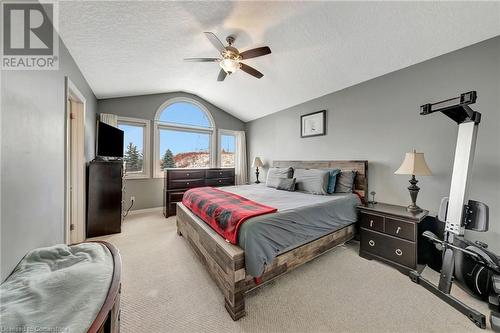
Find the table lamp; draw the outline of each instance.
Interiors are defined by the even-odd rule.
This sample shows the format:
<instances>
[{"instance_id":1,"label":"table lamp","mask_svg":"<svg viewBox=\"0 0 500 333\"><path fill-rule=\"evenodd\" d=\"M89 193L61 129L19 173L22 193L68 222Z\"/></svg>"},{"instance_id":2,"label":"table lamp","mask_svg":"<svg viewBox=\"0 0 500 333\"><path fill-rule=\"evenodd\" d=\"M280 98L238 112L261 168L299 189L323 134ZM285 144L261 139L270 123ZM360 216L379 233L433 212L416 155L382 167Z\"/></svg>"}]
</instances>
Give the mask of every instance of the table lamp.
<instances>
[{"instance_id":1,"label":"table lamp","mask_svg":"<svg viewBox=\"0 0 500 333\"><path fill-rule=\"evenodd\" d=\"M416 180L415 175L420 176L428 176L432 175L431 171L426 163L424 156L424 153L417 153L415 149L413 152L406 153L405 158L398 170L395 171L395 174L406 175L411 175L412 177L409 181L411 185L408 188L412 202L407 208L408 212L417 213L422 211L422 209L416 205L417 196L420 189L417 185L418 181Z\"/></svg>"},{"instance_id":2,"label":"table lamp","mask_svg":"<svg viewBox=\"0 0 500 333\"><path fill-rule=\"evenodd\" d=\"M255 157L251 166L256 168L256 179L255 183L258 184L260 183L259 178L259 167L263 167L263 163L260 158L261 157Z\"/></svg>"}]
</instances>

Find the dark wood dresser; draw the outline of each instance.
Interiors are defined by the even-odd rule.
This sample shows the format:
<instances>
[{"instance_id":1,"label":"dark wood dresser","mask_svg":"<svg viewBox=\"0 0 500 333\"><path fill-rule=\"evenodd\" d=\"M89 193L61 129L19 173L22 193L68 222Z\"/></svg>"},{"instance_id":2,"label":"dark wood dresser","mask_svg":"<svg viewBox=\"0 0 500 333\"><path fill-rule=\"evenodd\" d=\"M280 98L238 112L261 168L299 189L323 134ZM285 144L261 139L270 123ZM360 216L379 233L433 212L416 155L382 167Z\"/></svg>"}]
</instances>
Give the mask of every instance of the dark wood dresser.
<instances>
[{"instance_id":1,"label":"dark wood dresser","mask_svg":"<svg viewBox=\"0 0 500 333\"><path fill-rule=\"evenodd\" d=\"M123 165L122 160L112 161L107 161L95 159L89 163L87 170L87 195L86 234L87 238L117 233L121 233L122 215Z\"/></svg>"},{"instance_id":2,"label":"dark wood dresser","mask_svg":"<svg viewBox=\"0 0 500 333\"><path fill-rule=\"evenodd\" d=\"M235 184L235 168L211 168L207 169L166 169L164 173L164 185L163 212L165 217L176 215L176 203L181 202L184 192L189 189L198 187L209 186L217 187L218 186L229 186Z\"/></svg>"},{"instance_id":3,"label":"dark wood dresser","mask_svg":"<svg viewBox=\"0 0 500 333\"><path fill-rule=\"evenodd\" d=\"M369 259L376 259L384 262L396 268L407 275L409 271L417 269L417 255L418 225L429 213L425 210L416 214L408 212L406 208L407 207L381 203L358 206L360 231L360 256Z\"/></svg>"}]
</instances>

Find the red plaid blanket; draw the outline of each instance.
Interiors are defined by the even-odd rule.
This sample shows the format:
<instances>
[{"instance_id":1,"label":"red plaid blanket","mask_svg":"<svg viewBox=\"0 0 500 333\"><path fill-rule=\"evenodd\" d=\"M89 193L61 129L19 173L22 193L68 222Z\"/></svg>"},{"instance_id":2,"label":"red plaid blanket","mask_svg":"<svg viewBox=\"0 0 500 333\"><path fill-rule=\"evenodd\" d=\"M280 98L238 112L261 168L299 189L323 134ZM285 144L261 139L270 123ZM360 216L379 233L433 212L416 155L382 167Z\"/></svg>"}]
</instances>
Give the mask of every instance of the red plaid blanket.
<instances>
[{"instance_id":1,"label":"red plaid blanket","mask_svg":"<svg viewBox=\"0 0 500 333\"><path fill-rule=\"evenodd\" d=\"M276 212L276 208L270 207L250 200L235 194L227 192L211 187L202 187L187 190L183 197L182 203L205 222L209 225L219 234L232 244L237 244L238 238L238 231L241 224L248 219L260 215Z\"/></svg>"}]
</instances>

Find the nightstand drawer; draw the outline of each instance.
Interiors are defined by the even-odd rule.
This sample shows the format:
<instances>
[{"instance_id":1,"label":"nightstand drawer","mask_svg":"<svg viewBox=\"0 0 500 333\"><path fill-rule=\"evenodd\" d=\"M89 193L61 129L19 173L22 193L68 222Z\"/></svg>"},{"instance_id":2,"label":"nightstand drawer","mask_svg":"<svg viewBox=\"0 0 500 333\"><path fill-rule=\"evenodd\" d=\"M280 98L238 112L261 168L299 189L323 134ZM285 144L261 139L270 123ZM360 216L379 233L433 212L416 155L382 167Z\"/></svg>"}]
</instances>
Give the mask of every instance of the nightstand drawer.
<instances>
[{"instance_id":1,"label":"nightstand drawer","mask_svg":"<svg viewBox=\"0 0 500 333\"><path fill-rule=\"evenodd\" d=\"M385 220L385 233L398 237L413 241L415 241L415 225L413 223L386 217Z\"/></svg>"},{"instance_id":2,"label":"nightstand drawer","mask_svg":"<svg viewBox=\"0 0 500 333\"><path fill-rule=\"evenodd\" d=\"M390 236L368 230L363 228L361 231L361 239L360 248L361 250L385 259L410 268L416 268L416 247L415 243L400 239Z\"/></svg>"},{"instance_id":3,"label":"nightstand drawer","mask_svg":"<svg viewBox=\"0 0 500 333\"><path fill-rule=\"evenodd\" d=\"M367 229L372 230L383 232L384 232L384 217L376 215L364 213L361 213L360 220L360 226Z\"/></svg>"}]
</instances>

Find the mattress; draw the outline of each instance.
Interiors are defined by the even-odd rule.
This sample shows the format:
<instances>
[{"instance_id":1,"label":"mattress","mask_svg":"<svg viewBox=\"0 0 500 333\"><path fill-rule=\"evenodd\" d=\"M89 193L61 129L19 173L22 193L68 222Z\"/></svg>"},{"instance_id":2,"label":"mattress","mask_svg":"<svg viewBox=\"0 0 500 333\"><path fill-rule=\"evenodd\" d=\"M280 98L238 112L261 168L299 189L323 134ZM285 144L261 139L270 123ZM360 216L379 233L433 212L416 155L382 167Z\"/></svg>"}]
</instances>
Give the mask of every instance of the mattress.
<instances>
[{"instance_id":1,"label":"mattress","mask_svg":"<svg viewBox=\"0 0 500 333\"><path fill-rule=\"evenodd\" d=\"M247 274L258 278L263 274L266 265L270 264L276 256L325 235L350 225L357 221L356 206L361 203L359 197L352 193L343 193L328 195L315 195L307 193L282 191L267 187L263 184L223 187L219 189L237 194L249 199L279 209L276 213L268 214L252 218L246 221L240 226L238 245L245 250L245 262Z\"/></svg>"}]
</instances>

